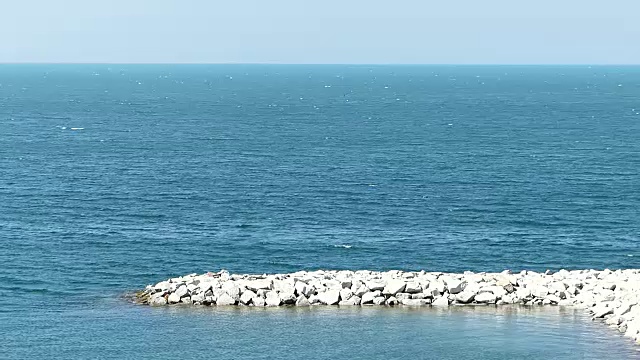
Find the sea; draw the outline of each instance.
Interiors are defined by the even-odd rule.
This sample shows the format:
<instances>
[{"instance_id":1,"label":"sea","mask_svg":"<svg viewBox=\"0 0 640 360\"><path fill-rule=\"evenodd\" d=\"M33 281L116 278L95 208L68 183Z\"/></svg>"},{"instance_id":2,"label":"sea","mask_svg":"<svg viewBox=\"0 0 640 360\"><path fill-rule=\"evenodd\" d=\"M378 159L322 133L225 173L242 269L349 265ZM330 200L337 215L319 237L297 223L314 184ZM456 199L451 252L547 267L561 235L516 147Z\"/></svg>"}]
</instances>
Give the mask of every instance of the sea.
<instances>
[{"instance_id":1,"label":"sea","mask_svg":"<svg viewBox=\"0 0 640 360\"><path fill-rule=\"evenodd\" d=\"M316 359L640 359L634 342L577 310L557 307L472 307L440 309L314 307L306 309L148 307L132 304L126 294L173 276L225 269L233 273L270 273L325 269L476 271L640 268L640 66L200 65L42 64L0 64L0 359L156 359L161 358L272 359L293 358Z\"/></svg>"}]
</instances>

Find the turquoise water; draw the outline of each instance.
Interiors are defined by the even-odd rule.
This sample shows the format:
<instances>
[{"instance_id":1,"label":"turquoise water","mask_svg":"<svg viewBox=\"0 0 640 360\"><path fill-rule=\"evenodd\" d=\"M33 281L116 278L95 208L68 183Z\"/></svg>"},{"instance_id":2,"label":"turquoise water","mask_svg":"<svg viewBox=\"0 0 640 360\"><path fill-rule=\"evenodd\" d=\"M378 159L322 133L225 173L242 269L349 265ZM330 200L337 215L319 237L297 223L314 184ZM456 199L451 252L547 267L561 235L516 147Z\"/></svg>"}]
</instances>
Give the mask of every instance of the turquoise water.
<instances>
[{"instance_id":1,"label":"turquoise water","mask_svg":"<svg viewBox=\"0 0 640 360\"><path fill-rule=\"evenodd\" d=\"M638 267L640 216L640 67L262 66L0 65L0 313L2 357L31 358L42 355L87 358L141 358L184 353L197 357L219 348L221 357L237 358L249 349L280 358L288 337L272 339L277 332L298 334L291 347L309 346L318 358L329 350L343 353L354 347L374 358L380 354L445 359L453 348L461 358L548 358L552 349L567 359L632 357L636 353L629 343L604 327L571 313L561 326L556 313L517 313L503 317L466 310L453 313L370 310L254 312L149 309L134 306L119 298L123 293L170 276L225 268L233 272L280 272L307 269L387 269L455 271L476 270ZM258 343L260 339L278 344L269 350ZM400 351L387 346L391 340L401 344Z\"/></svg>"},{"instance_id":2,"label":"turquoise water","mask_svg":"<svg viewBox=\"0 0 640 360\"><path fill-rule=\"evenodd\" d=\"M7 332L4 338L3 358L8 353L10 358L79 358L148 359L171 358L276 359L289 358L326 359L330 358L385 359L413 358L418 359L639 359L640 355L629 342L614 334L605 326L587 321L581 311L536 308L522 309L472 308L445 310L395 308L323 308L301 309L246 308L240 309L198 308L151 308L102 303L80 309L69 309L54 316L50 313L33 314L24 320L24 326Z\"/></svg>"}]
</instances>

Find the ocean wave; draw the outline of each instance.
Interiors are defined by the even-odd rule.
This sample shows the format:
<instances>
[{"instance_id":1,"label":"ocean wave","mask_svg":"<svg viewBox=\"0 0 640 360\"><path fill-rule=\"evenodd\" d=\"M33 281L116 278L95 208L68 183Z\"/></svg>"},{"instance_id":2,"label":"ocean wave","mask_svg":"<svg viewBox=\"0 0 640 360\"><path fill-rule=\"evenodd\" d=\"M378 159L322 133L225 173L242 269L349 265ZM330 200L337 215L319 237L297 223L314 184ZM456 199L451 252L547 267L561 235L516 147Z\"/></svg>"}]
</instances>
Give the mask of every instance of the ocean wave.
<instances>
[{"instance_id":1,"label":"ocean wave","mask_svg":"<svg viewBox=\"0 0 640 360\"><path fill-rule=\"evenodd\" d=\"M343 248L348 249L352 248L352 245L344 244L336 244L334 245L333 246L333 247L338 248Z\"/></svg>"}]
</instances>

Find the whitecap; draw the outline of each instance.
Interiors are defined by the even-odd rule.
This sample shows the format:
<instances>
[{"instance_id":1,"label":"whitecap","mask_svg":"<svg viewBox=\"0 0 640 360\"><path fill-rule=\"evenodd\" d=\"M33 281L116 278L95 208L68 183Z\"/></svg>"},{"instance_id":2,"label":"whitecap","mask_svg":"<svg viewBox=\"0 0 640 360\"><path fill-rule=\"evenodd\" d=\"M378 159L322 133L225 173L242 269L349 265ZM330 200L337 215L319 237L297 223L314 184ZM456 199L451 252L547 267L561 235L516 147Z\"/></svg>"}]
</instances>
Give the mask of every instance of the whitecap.
<instances>
[{"instance_id":1,"label":"whitecap","mask_svg":"<svg viewBox=\"0 0 640 360\"><path fill-rule=\"evenodd\" d=\"M352 245L341 244L337 244L332 246L335 246L333 247L339 248L343 248L348 249L352 248Z\"/></svg>"}]
</instances>

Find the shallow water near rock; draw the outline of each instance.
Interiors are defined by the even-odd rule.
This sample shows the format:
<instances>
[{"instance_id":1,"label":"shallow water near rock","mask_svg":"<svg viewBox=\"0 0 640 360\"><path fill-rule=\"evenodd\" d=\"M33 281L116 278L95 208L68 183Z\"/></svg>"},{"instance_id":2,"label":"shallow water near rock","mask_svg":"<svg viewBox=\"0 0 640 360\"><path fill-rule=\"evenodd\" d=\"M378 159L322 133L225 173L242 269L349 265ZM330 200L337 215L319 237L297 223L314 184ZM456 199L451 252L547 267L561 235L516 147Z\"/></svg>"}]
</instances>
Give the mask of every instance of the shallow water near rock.
<instances>
[{"instance_id":1,"label":"shallow water near rock","mask_svg":"<svg viewBox=\"0 0 640 360\"><path fill-rule=\"evenodd\" d=\"M497 308L483 307L465 307L448 309L378 308L215 308L194 308L190 307L150 308L107 301L92 308L71 309L60 313L33 313L23 319L25 327L6 332L3 341L6 358L121 358L152 359L174 357L197 357L271 359L295 356L310 359L349 358L387 359L405 357L428 359L630 359L640 358L640 354L630 341L598 323L590 321L581 311L561 308L523 307Z\"/></svg>"},{"instance_id":2,"label":"shallow water near rock","mask_svg":"<svg viewBox=\"0 0 640 360\"><path fill-rule=\"evenodd\" d=\"M0 348L3 358L32 358L49 352L56 357L144 358L159 353L205 355L219 348L224 358L242 357L244 346L275 356L262 344L271 341L294 352L310 346L309 356L320 357L325 351L351 351L350 343L366 354L442 358L480 346L485 350L474 358L525 357L555 358L549 348L571 360L596 354L617 359L634 356L633 346L602 325L583 321L582 315L548 315L544 312L506 317L463 311L451 313L368 310L293 312L219 312L138 307L118 300L121 294L177 275L226 269L235 273L286 272L321 269L425 270L450 272L603 268L639 268L640 190L640 67L346 66L0 65ZM466 327L487 335L473 343ZM400 350L388 345L394 341L404 344Z\"/></svg>"}]
</instances>

